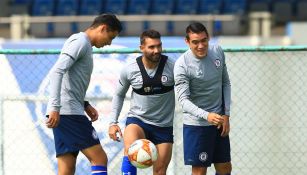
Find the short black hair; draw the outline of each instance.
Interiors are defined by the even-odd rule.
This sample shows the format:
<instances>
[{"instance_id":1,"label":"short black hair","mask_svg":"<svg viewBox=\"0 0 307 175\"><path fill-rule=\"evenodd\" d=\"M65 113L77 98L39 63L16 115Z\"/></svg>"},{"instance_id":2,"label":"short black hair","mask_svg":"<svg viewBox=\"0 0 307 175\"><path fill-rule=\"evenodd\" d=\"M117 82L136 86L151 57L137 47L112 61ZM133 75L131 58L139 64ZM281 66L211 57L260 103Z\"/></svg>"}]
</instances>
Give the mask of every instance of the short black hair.
<instances>
[{"instance_id":1,"label":"short black hair","mask_svg":"<svg viewBox=\"0 0 307 175\"><path fill-rule=\"evenodd\" d=\"M188 27L187 25L186 32L186 39L189 39L189 33L195 33L199 34L200 33L205 32L207 36L209 36L207 28L201 23L199 22L195 22L191 23Z\"/></svg>"},{"instance_id":2,"label":"short black hair","mask_svg":"<svg viewBox=\"0 0 307 175\"><path fill-rule=\"evenodd\" d=\"M94 19L94 20L90 27L93 28L95 28L102 24L104 24L108 26L108 30L112 31L116 31L121 32L122 28L122 26L118 18L113 14L102 14L98 16Z\"/></svg>"},{"instance_id":3,"label":"short black hair","mask_svg":"<svg viewBox=\"0 0 307 175\"><path fill-rule=\"evenodd\" d=\"M161 35L158 31L151 29L147 30L146 30L143 32L142 33L140 37L140 44L143 45L145 41L146 38L160 39L161 37Z\"/></svg>"}]
</instances>

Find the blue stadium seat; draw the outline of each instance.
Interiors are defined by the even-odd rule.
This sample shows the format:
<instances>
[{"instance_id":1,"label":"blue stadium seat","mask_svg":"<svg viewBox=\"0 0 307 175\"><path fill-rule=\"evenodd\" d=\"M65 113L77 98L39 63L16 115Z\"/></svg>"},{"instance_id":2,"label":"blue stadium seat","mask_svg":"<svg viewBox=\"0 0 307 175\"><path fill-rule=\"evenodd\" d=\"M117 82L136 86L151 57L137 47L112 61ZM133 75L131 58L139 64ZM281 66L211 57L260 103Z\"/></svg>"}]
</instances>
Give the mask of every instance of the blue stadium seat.
<instances>
[{"instance_id":1,"label":"blue stadium seat","mask_svg":"<svg viewBox=\"0 0 307 175\"><path fill-rule=\"evenodd\" d=\"M174 9L175 1L173 0L152 0L151 10L150 13L153 14L172 14Z\"/></svg>"},{"instance_id":2,"label":"blue stadium seat","mask_svg":"<svg viewBox=\"0 0 307 175\"><path fill-rule=\"evenodd\" d=\"M149 0L130 0L128 4L127 14L148 14L149 12L150 5L151 5Z\"/></svg>"},{"instance_id":3,"label":"blue stadium seat","mask_svg":"<svg viewBox=\"0 0 307 175\"><path fill-rule=\"evenodd\" d=\"M31 13L32 16L52 16L54 12L54 9L55 5L54 0L34 0L33 3Z\"/></svg>"},{"instance_id":4,"label":"blue stadium seat","mask_svg":"<svg viewBox=\"0 0 307 175\"><path fill-rule=\"evenodd\" d=\"M241 15L246 13L247 9L247 4L246 0L224 0L223 10L222 13L225 14L237 14Z\"/></svg>"},{"instance_id":5,"label":"blue stadium seat","mask_svg":"<svg viewBox=\"0 0 307 175\"><path fill-rule=\"evenodd\" d=\"M107 0L105 7L105 12L112 13L119 15L121 15L126 13L127 5L127 0Z\"/></svg>"},{"instance_id":6,"label":"blue stadium seat","mask_svg":"<svg viewBox=\"0 0 307 175\"><path fill-rule=\"evenodd\" d=\"M55 1L53 0L34 0L32 6L31 11L31 15L34 16L52 16L54 13ZM51 23L34 23L30 25L30 34L34 36L35 37L47 37L52 36L53 32L53 24Z\"/></svg>"},{"instance_id":7,"label":"blue stadium seat","mask_svg":"<svg viewBox=\"0 0 307 175\"><path fill-rule=\"evenodd\" d=\"M127 14L131 15L135 15L137 14L141 15L145 15L149 13L149 11L150 5L151 5L149 0L130 0L128 4L127 13ZM148 28L148 22L137 21L133 22L125 23L125 33L128 35L139 36L142 31Z\"/></svg>"},{"instance_id":8,"label":"blue stadium seat","mask_svg":"<svg viewBox=\"0 0 307 175\"><path fill-rule=\"evenodd\" d=\"M98 15L102 12L104 3L106 1L102 0L81 0L80 3L79 15Z\"/></svg>"},{"instance_id":9,"label":"blue stadium seat","mask_svg":"<svg viewBox=\"0 0 307 175\"><path fill-rule=\"evenodd\" d=\"M164 14L173 14L174 10L175 2L175 0L152 0L151 10L150 13L155 15ZM168 35L172 33L173 25L172 27L172 22L168 21L152 21L147 24L149 25L148 27L152 29L154 29L160 32L162 36L163 35Z\"/></svg>"},{"instance_id":10,"label":"blue stadium seat","mask_svg":"<svg viewBox=\"0 0 307 175\"><path fill-rule=\"evenodd\" d=\"M177 2L175 6L175 14L195 14L197 13L198 5L198 0L177 0Z\"/></svg>"},{"instance_id":11,"label":"blue stadium seat","mask_svg":"<svg viewBox=\"0 0 307 175\"><path fill-rule=\"evenodd\" d=\"M55 15L60 16L64 16L77 15L78 13L79 4L77 0L58 0L55 11ZM54 32L53 36L56 37L67 37L71 35L72 33L76 33L77 31L77 24L75 23L54 23Z\"/></svg>"},{"instance_id":12,"label":"blue stadium seat","mask_svg":"<svg viewBox=\"0 0 307 175\"><path fill-rule=\"evenodd\" d=\"M250 0L249 5L249 11L252 12L259 12L264 11L268 12L271 11L271 6L272 0Z\"/></svg>"},{"instance_id":13,"label":"blue stadium seat","mask_svg":"<svg viewBox=\"0 0 307 175\"><path fill-rule=\"evenodd\" d=\"M78 7L79 3L75 0L58 0L58 2L56 6L55 15L77 15L78 9Z\"/></svg>"},{"instance_id":14,"label":"blue stadium seat","mask_svg":"<svg viewBox=\"0 0 307 175\"><path fill-rule=\"evenodd\" d=\"M199 5L198 13L201 14L219 14L221 13L222 5L222 0L200 0Z\"/></svg>"}]
</instances>

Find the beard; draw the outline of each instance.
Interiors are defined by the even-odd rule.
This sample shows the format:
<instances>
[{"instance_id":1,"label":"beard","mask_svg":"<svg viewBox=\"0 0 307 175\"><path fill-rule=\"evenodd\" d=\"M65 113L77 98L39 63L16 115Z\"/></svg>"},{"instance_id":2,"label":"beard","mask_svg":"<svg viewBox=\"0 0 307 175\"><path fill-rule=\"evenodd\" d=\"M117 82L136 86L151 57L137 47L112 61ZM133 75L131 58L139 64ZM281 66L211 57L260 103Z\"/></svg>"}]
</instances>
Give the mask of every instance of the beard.
<instances>
[{"instance_id":1,"label":"beard","mask_svg":"<svg viewBox=\"0 0 307 175\"><path fill-rule=\"evenodd\" d=\"M145 56L150 62L157 63L159 62L161 57L161 53L151 54L145 54L147 53L144 54Z\"/></svg>"}]
</instances>

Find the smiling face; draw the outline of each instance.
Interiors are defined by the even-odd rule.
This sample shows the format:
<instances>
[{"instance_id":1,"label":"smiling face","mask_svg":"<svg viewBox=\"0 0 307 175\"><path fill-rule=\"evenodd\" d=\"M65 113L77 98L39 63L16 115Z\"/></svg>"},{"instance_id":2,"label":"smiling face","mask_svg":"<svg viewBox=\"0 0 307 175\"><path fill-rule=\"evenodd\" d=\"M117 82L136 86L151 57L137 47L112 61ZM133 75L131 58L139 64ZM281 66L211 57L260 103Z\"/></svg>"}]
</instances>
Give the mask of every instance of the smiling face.
<instances>
[{"instance_id":1,"label":"smiling face","mask_svg":"<svg viewBox=\"0 0 307 175\"><path fill-rule=\"evenodd\" d=\"M206 56L207 56L209 43L209 37L206 32L195 33L191 32L187 34L189 35L188 36L185 40L187 45L188 45L192 52L195 56L196 57L200 59Z\"/></svg>"},{"instance_id":2,"label":"smiling face","mask_svg":"<svg viewBox=\"0 0 307 175\"><path fill-rule=\"evenodd\" d=\"M141 43L140 50L142 51L143 55L143 57L149 61L149 62L154 63L158 63L160 60L162 49L162 43L160 39L156 38L152 38L146 37L143 43L142 45Z\"/></svg>"}]
</instances>

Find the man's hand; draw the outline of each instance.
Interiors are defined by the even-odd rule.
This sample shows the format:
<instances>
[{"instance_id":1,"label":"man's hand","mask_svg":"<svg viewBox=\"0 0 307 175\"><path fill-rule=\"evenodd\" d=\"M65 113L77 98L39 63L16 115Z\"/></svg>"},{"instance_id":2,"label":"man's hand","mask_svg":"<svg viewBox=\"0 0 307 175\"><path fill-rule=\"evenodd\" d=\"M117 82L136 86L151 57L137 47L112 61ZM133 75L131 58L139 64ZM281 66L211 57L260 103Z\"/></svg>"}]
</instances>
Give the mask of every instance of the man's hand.
<instances>
[{"instance_id":1,"label":"man's hand","mask_svg":"<svg viewBox=\"0 0 307 175\"><path fill-rule=\"evenodd\" d=\"M122 133L120 127L116 124L110 124L109 129L109 136L112 140L117 141L119 142L120 140L121 137L122 139ZM119 133L119 137L118 135Z\"/></svg>"},{"instance_id":2,"label":"man's hand","mask_svg":"<svg viewBox=\"0 0 307 175\"><path fill-rule=\"evenodd\" d=\"M224 118L218 114L216 113L211 113L213 112L209 113L208 118L209 119L207 119L209 123L215 125L219 127L219 126L223 124L224 120Z\"/></svg>"},{"instance_id":3,"label":"man's hand","mask_svg":"<svg viewBox=\"0 0 307 175\"><path fill-rule=\"evenodd\" d=\"M49 117L46 122L46 126L49 128L53 128L57 127L60 121L60 116L58 111L52 111L49 113Z\"/></svg>"},{"instance_id":4,"label":"man's hand","mask_svg":"<svg viewBox=\"0 0 307 175\"><path fill-rule=\"evenodd\" d=\"M230 127L229 116L225 115L221 116L224 118L224 121L222 125L222 129L221 136L224 137L228 135L229 135L230 129Z\"/></svg>"},{"instance_id":5,"label":"man's hand","mask_svg":"<svg viewBox=\"0 0 307 175\"><path fill-rule=\"evenodd\" d=\"M94 108L90 105L88 105L85 109L86 114L90 117L92 122L96 121L98 119L99 115L96 109Z\"/></svg>"}]
</instances>

